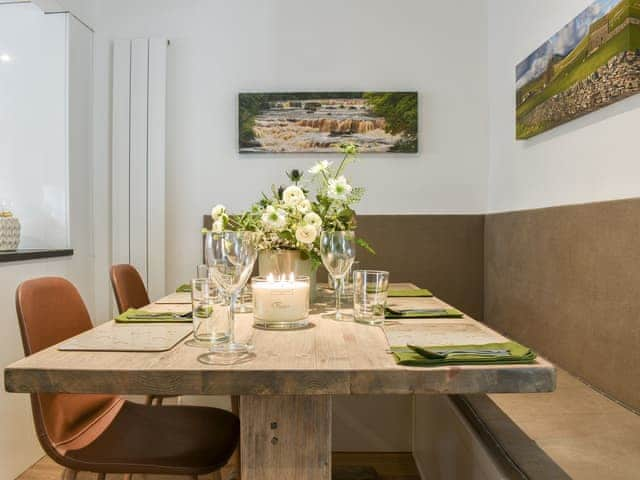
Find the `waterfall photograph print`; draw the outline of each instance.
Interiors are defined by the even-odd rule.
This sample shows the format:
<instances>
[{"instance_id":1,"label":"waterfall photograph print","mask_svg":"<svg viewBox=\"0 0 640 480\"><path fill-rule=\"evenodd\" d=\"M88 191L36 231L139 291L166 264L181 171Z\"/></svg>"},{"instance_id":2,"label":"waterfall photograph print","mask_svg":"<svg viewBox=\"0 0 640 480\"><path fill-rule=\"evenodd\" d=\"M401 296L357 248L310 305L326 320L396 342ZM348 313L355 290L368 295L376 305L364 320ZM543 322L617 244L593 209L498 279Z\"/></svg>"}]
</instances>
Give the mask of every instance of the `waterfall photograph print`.
<instances>
[{"instance_id":1,"label":"waterfall photograph print","mask_svg":"<svg viewBox=\"0 0 640 480\"><path fill-rule=\"evenodd\" d=\"M355 143L361 152L380 152L417 153L418 97L417 92L300 92L296 93L239 93L239 152L244 153L316 153L337 152L341 143Z\"/></svg>"},{"instance_id":2,"label":"waterfall photograph print","mask_svg":"<svg viewBox=\"0 0 640 480\"><path fill-rule=\"evenodd\" d=\"M598 0L587 8L520 63L516 66L516 139L526 139L598 109L640 92L640 0Z\"/></svg>"}]
</instances>

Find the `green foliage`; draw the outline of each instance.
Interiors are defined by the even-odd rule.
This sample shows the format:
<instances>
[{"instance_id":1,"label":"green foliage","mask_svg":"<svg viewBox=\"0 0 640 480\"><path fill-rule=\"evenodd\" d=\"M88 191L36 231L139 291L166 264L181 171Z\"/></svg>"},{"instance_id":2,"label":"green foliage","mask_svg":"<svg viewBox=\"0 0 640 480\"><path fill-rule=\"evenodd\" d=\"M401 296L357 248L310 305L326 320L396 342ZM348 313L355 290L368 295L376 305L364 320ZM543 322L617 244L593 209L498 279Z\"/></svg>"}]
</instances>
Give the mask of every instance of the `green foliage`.
<instances>
[{"instance_id":1,"label":"green foliage","mask_svg":"<svg viewBox=\"0 0 640 480\"><path fill-rule=\"evenodd\" d=\"M281 189L272 184L270 196L263 193L262 198L248 210L238 215L221 214L225 221L224 228L257 232L260 237L259 248L263 250L280 249L296 249L311 260L313 267L317 268L321 263L319 251L319 238L321 230L328 231L352 231L356 229L356 216L353 206L360 201L364 194L364 189L360 187L351 188L342 175L346 166L355 160L358 153L356 145L349 144L341 146L344 157L338 168L334 170L330 168L330 162L320 162L312 170L312 181L317 183L315 202L308 195L310 190L301 183L299 187L304 193L305 199L299 200L283 199ZM301 171L293 170L287 173L289 180L296 184L302 181L303 175ZM339 195L336 190L330 191L330 184L337 181L346 187ZM358 244L373 254L373 250L364 239L357 239ZM313 225L314 237L309 237L308 228ZM279 223L278 218L283 219L283 223Z\"/></svg>"},{"instance_id":2,"label":"green foliage","mask_svg":"<svg viewBox=\"0 0 640 480\"><path fill-rule=\"evenodd\" d=\"M239 139L241 147L251 146L255 140L253 129L255 122L255 116L261 111L268 107L268 98L263 94L239 94Z\"/></svg>"},{"instance_id":3,"label":"green foliage","mask_svg":"<svg viewBox=\"0 0 640 480\"><path fill-rule=\"evenodd\" d=\"M356 243L361 247L370 253L376 256L376 252L374 250L367 241L362 238L356 238Z\"/></svg>"},{"instance_id":4,"label":"green foliage","mask_svg":"<svg viewBox=\"0 0 640 480\"><path fill-rule=\"evenodd\" d=\"M399 152L413 152L417 151L418 112L418 100L417 93L413 92L399 92L391 93L367 92L363 96L371 106L374 113L379 116L384 117L386 124L386 131L392 134L397 135L401 134L404 138L391 150Z\"/></svg>"},{"instance_id":5,"label":"green foliage","mask_svg":"<svg viewBox=\"0 0 640 480\"><path fill-rule=\"evenodd\" d=\"M387 124L387 132L395 134L417 135L417 94L400 92L396 93L384 93L368 92L363 95L372 107L375 114L384 117Z\"/></svg>"}]
</instances>

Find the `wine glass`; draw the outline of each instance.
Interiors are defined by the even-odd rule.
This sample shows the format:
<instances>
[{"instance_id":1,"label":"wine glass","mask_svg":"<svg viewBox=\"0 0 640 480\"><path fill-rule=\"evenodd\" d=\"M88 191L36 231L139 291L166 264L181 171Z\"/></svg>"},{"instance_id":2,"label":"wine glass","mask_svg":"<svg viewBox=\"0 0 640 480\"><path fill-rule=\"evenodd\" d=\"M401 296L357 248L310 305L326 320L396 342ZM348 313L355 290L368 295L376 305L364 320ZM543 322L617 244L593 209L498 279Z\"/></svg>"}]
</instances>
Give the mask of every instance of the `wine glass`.
<instances>
[{"instance_id":1,"label":"wine glass","mask_svg":"<svg viewBox=\"0 0 640 480\"><path fill-rule=\"evenodd\" d=\"M238 294L246 284L252 272L257 255L257 234L253 232L241 231L226 231L219 233L208 232L205 239L205 256L213 279L224 293L230 300L229 341L211 346L210 353L204 355L199 358L206 363L225 363L229 360L233 361L248 354L252 349L252 345L235 342L235 308Z\"/></svg>"},{"instance_id":2,"label":"wine glass","mask_svg":"<svg viewBox=\"0 0 640 480\"><path fill-rule=\"evenodd\" d=\"M345 277L354 261L356 249L355 236L354 232L350 231L322 231L320 238L320 254L325 267L333 278L335 283L336 303L336 309L335 313L327 314L323 317L340 321L352 318L352 316L341 312L341 296Z\"/></svg>"},{"instance_id":3,"label":"wine glass","mask_svg":"<svg viewBox=\"0 0 640 480\"><path fill-rule=\"evenodd\" d=\"M245 285L238 293L238 299L237 304L235 309L235 313L252 313L253 311L250 303L248 303L247 298L251 301L251 297L252 293L249 285Z\"/></svg>"}]
</instances>

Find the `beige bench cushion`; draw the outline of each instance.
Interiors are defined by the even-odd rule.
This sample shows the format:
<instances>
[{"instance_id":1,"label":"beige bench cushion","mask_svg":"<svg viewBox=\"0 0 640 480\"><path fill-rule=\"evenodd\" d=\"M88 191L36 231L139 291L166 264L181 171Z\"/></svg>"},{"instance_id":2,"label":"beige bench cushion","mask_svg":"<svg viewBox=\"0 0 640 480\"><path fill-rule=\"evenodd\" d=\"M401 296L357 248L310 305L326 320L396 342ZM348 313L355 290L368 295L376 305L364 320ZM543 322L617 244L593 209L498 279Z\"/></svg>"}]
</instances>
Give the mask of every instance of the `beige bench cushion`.
<instances>
[{"instance_id":1,"label":"beige bench cushion","mask_svg":"<svg viewBox=\"0 0 640 480\"><path fill-rule=\"evenodd\" d=\"M476 426L485 429L484 437L493 439L499 447L528 478L537 480L572 479L625 480L640 479L640 416L630 411L605 397L566 372L558 368L557 375L557 389L554 393L532 394L467 395L464 399L478 421Z\"/></svg>"}]
</instances>

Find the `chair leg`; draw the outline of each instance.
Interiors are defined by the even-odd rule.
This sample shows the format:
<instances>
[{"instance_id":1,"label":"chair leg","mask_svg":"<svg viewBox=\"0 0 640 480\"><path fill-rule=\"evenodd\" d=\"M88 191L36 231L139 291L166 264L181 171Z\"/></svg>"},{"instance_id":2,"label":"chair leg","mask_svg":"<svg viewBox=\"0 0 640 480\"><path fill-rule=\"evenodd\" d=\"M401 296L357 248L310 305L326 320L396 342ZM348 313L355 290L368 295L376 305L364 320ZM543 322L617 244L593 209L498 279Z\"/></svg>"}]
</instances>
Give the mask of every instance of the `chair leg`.
<instances>
[{"instance_id":1,"label":"chair leg","mask_svg":"<svg viewBox=\"0 0 640 480\"><path fill-rule=\"evenodd\" d=\"M106 478L106 474L104 473L98 473L96 479L99 480L105 480Z\"/></svg>"},{"instance_id":2,"label":"chair leg","mask_svg":"<svg viewBox=\"0 0 640 480\"><path fill-rule=\"evenodd\" d=\"M232 456L230 463L233 463L238 474L240 475L241 467L241 460L240 443L238 443L236 450ZM232 413L239 417L240 413L240 397L236 395L231 396L231 409ZM238 480L240 479L238 475ZM219 470L218 473L220 475Z\"/></svg>"},{"instance_id":3,"label":"chair leg","mask_svg":"<svg viewBox=\"0 0 640 480\"><path fill-rule=\"evenodd\" d=\"M75 480L77 476L77 471L66 468L65 468L63 472L62 473L62 480Z\"/></svg>"},{"instance_id":4,"label":"chair leg","mask_svg":"<svg viewBox=\"0 0 640 480\"><path fill-rule=\"evenodd\" d=\"M145 397L145 405L149 406L153 405L154 401L154 396L153 396L150 395Z\"/></svg>"}]
</instances>

